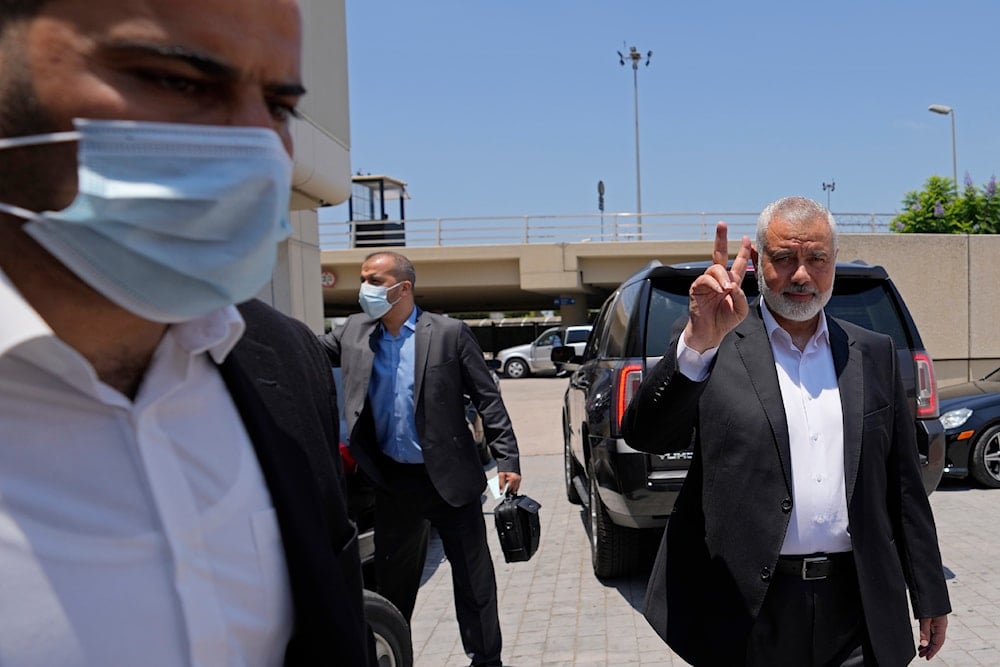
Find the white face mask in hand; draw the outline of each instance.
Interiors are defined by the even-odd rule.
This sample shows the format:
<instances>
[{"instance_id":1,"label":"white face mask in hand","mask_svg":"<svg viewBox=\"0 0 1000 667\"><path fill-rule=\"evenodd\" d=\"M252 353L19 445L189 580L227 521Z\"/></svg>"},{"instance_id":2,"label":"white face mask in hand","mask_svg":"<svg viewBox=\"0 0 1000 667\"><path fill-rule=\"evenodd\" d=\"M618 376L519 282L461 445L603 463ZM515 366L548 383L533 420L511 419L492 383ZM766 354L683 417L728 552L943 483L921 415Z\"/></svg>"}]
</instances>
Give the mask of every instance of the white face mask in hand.
<instances>
[{"instance_id":1,"label":"white face mask in hand","mask_svg":"<svg viewBox=\"0 0 1000 667\"><path fill-rule=\"evenodd\" d=\"M35 212L0 202L0 210L29 221L23 230L94 289L119 306L145 319L162 322L179 322L199 317L219 308L250 299L270 280L276 260L277 245L292 232L287 220L292 164L276 132L262 128L76 119L75 131L0 140L0 149L78 140L78 193L72 204L62 211Z\"/></svg>"}]
</instances>

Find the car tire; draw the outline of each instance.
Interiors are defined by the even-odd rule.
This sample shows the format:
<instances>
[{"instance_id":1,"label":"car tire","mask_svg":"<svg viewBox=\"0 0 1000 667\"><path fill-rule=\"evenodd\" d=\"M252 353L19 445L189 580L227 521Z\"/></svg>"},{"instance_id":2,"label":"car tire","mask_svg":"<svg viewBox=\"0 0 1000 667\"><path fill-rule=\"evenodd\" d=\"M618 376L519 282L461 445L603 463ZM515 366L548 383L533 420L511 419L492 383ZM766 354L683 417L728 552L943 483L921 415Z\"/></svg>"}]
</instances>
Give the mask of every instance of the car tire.
<instances>
[{"instance_id":1,"label":"car tire","mask_svg":"<svg viewBox=\"0 0 1000 667\"><path fill-rule=\"evenodd\" d=\"M527 364L523 359L517 358L512 358L505 363L504 372L507 377L513 379L517 379L529 376L531 374Z\"/></svg>"},{"instance_id":2,"label":"car tire","mask_svg":"<svg viewBox=\"0 0 1000 667\"><path fill-rule=\"evenodd\" d=\"M403 615L389 600L369 590L364 590L364 611L375 638L376 664L380 667L412 667L413 663L412 639L409 625Z\"/></svg>"},{"instance_id":3,"label":"car tire","mask_svg":"<svg viewBox=\"0 0 1000 667\"><path fill-rule=\"evenodd\" d=\"M582 505L582 500L574 484L574 478L580 475L581 470L572 453L569 434L564 415L563 420L564 454L564 475L566 495L568 502L575 505Z\"/></svg>"},{"instance_id":4,"label":"car tire","mask_svg":"<svg viewBox=\"0 0 1000 667\"><path fill-rule=\"evenodd\" d=\"M970 456L969 470L972 477L978 484L990 488L1000 488L1000 426L993 426L988 429L978 438Z\"/></svg>"},{"instance_id":5,"label":"car tire","mask_svg":"<svg viewBox=\"0 0 1000 667\"><path fill-rule=\"evenodd\" d=\"M589 522L592 563L594 574L598 577L604 578L617 577L631 574L636 570L640 560L641 541L642 533L638 530L616 525L611 520L601 500L593 464L588 466L589 488Z\"/></svg>"}]
</instances>

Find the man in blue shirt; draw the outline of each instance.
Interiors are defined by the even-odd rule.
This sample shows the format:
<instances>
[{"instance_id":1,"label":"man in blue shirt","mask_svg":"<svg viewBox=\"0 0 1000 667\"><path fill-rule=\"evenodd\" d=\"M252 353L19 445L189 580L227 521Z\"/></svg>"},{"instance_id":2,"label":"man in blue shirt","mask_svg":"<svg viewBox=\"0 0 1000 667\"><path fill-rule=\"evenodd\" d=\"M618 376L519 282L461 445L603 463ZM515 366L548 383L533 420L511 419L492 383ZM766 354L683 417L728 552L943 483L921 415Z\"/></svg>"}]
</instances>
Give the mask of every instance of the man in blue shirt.
<instances>
[{"instance_id":1,"label":"man in blue shirt","mask_svg":"<svg viewBox=\"0 0 1000 667\"><path fill-rule=\"evenodd\" d=\"M412 263L400 253L381 251L369 255L362 264L359 302L364 313L350 316L344 325L322 338L332 364L342 368L345 414L352 455L376 486L375 535L377 588L410 619L425 561L429 525L436 527L452 568L456 610L464 648L475 665L500 665L501 635L499 626L495 578L480 501L486 482L479 454L466 420L466 395L482 417L485 438L497 463L500 487L516 493L521 482L517 444L510 420L476 339L463 322L421 310L414 303L415 272Z\"/></svg>"}]
</instances>

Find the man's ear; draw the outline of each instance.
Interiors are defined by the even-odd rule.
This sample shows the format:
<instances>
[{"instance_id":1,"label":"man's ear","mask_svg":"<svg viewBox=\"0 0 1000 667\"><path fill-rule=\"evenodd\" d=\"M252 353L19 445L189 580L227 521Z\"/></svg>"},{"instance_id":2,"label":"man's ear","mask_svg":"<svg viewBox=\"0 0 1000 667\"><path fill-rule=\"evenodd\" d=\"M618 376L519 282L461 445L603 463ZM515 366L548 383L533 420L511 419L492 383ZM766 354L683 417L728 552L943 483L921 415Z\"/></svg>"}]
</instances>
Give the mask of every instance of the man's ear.
<instances>
[{"instance_id":1,"label":"man's ear","mask_svg":"<svg viewBox=\"0 0 1000 667\"><path fill-rule=\"evenodd\" d=\"M755 246L751 244L750 254L750 258L755 271L759 271L759 255L757 250Z\"/></svg>"}]
</instances>

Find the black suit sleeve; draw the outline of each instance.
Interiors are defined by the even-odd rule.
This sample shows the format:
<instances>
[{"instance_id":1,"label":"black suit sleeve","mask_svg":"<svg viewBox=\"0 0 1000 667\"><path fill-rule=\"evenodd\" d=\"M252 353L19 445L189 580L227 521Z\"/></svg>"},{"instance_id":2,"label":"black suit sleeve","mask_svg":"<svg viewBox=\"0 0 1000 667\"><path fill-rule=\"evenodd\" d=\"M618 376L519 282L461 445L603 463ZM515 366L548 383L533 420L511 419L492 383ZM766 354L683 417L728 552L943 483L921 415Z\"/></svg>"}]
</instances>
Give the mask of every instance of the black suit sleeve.
<instances>
[{"instance_id":1,"label":"black suit sleeve","mask_svg":"<svg viewBox=\"0 0 1000 667\"><path fill-rule=\"evenodd\" d=\"M343 330L343 326L339 327L335 327L329 332L319 336L319 341L329 360L330 367L340 367L341 348L340 341Z\"/></svg>"},{"instance_id":2,"label":"black suit sleeve","mask_svg":"<svg viewBox=\"0 0 1000 667\"><path fill-rule=\"evenodd\" d=\"M681 451L689 447L699 416L699 401L706 382L693 382L677 369L677 350L678 338L675 337L662 359L645 375L638 391L631 401L623 417L621 425L623 437L630 446L641 451L656 454Z\"/></svg>"},{"instance_id":3,"label":"black suit sleeve","mask_svg":"<svg viewBox=\"0 0 1000 667\"><path fill-rule=\"evenodd\" d=\"M458 352L461 360L462 378L465 392L471 399L482 419L486 442L490 448L501 472L513 472L520 475L519 452L511 421L499 391L485 362L482 351L470 328L462 322L458 337Z\"/></svg>"}]
</instances>

